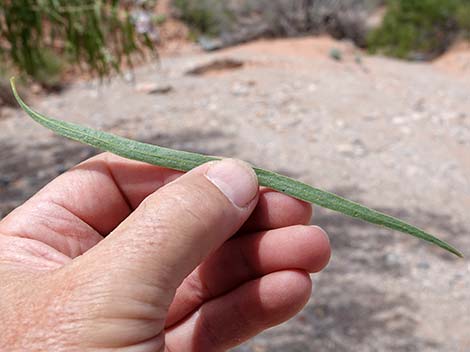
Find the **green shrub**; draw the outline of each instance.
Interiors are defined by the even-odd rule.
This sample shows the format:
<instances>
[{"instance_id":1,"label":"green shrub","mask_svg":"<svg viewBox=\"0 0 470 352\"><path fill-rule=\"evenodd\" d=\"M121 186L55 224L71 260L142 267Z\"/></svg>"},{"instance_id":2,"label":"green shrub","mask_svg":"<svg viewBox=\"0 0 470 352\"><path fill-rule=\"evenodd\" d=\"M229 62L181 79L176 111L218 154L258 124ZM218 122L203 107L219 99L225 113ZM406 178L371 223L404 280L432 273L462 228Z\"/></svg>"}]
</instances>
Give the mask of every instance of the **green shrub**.
<instances>
[{"instance_id":1,"label":"green shrub","mask_svg":"<svg viewBox=\"0 0 470 352\"><path fill-rule=\"evenodd\" d=\"M212 4L205 0L192 1L188 0L174 0L174 6L179 10L181 19L190 26L193 31L194 31L193 36L198 36L199 34L203 34L211 36L217 36L220 32L219 24L215 17Z\"/></svg>"},{"instance_id":2,"label":"green shrub","mask_svg":"<svg viewBox=\"0 0 470 352\"><path fill-rule=\"evenodd\" d=\"M54 78L57 72L63 68L65 62L80 66L83 70L101 77L120 70L121 64L125 61L128 65L132 65L132 54L139 51L145 46L153 50L153 43L146 33L137 33L130 9L134 8L130 1L103 0L3 0L0 9L0 59L11 63L22 73L45 82ZM149 6L146 2L143 6Z\"/></svg>"},{"instance_id":3,"label":"green shrub","mask_svg":"<svg viewBox=\"0 0 470 352\"><path fill-rule=\"evenodd\" d=\"M453 42L460 32L470 30L470 5L468 0L388 0L388 9L381 27L371 33L368 37L368 44L370 51L374 53L378 52L388 55L403 58L432 58L444 52Z\"/></svg>"},{"instance_id":4,"label":"green shrub","mask_svg":"<svg viewBox=\"0 0 470 352\"><path fill-rule=\"evenodd\" d=\"M39 83L44 87L48 89L54 89L60 86L63 71L66 67L66 61L61 57L55 54L52 50L44 49L41 53L42 60L40 65L32 77L35 81Z\"/></svg>"},{"instance_id":5,"label":"green shrub","mask_svg":"<svg viewBox=\"0 0 470 352\"><path fill-rule=\"evenodd\" d=\"M458 25L464 33L464 35L468 38L470 38L470 3L466 3L458 7L456 16Z\"/></svg>"}]
</instances>

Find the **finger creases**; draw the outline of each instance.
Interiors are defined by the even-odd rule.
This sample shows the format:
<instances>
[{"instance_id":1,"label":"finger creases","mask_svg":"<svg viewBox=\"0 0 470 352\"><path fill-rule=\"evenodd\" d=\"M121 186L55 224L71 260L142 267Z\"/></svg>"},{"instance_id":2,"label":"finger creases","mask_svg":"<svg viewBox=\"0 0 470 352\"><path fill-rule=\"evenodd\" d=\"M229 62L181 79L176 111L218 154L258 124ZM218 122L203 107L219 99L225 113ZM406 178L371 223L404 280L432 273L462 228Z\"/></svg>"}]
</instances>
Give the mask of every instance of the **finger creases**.
<instances>
[{"instance_id":1,"label":"finger creases","mask_svg":"<svg viewBox=\"0 0 470 352\"><path fill-rule=\"evenodd\" d=\"M285 228L244 235L228 241L186 278L178 289L170 309L166 324L167 327L175 324L207 301L213 299L230 291L247 282L271 273L288 269L296 269L311 273L320 271L327 265L331 252L328 237L323 230L315 226L302 226L298 225Z\"/></svg>"},{"instance_id":2,"label":"finger creases","mask_svg":"<svg viewBox=\"0 0 470 352\"><path fill-rule=\"evenodd\" d=\"M299 312L309 299L311 292L311 281L309 275L304 271L287 270L273 273L258 279L247 282L236 289L203 305L179 325L174 326L167 331L165 340L169 351L224 351L245 341L264 330L287 320Z\"/></svg>"}]
</instances>

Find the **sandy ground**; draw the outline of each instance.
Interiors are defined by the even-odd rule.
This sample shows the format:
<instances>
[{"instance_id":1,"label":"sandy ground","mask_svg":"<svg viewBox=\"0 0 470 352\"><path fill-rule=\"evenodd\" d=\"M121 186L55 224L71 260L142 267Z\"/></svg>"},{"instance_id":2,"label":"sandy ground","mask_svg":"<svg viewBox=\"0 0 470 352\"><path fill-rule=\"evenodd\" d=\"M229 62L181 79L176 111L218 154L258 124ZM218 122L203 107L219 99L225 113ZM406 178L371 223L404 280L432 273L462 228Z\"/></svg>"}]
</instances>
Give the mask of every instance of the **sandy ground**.
<instances>
[{"instance_id":1,"label":"sandy ground","mask_svg":"<svg viewBox=\"0 0 470 352\"><path fill-rule=\"evenodd\" d=\"M141 140L182 149L241 158L260 166L278 171L400 217L424 228L451 242L470 257L470 101L470 76L467 71L454 67L450 56L432 64L407 63L378 57L366 57L349 45L325 39L304 38L252 43L213 54L189 54L163 58L159 66L151 65L137 69L134 84L118 78L100 86L95 82L77 82L62 94L30 101L41 112ZM333 256L328 269L314 277L314 293L308 305L296 318L251 340L234 351L440 351L459 352L470 351L470 261L455 259L439 250L413 238L365 224L322 209L316 209L315 221L331 233ZM52 178L96 151L54 136L28 119L20 111L4 110L0 119L0 217L19 204ZM237 59L245 64L241 67L193 76L185 75L188 70L219 58ZM165 94L149 94L135 85L168 85L173 89ZM341 50L343 61L332 60L328 54L333 47Z\"/></svg>"}]
</instances>

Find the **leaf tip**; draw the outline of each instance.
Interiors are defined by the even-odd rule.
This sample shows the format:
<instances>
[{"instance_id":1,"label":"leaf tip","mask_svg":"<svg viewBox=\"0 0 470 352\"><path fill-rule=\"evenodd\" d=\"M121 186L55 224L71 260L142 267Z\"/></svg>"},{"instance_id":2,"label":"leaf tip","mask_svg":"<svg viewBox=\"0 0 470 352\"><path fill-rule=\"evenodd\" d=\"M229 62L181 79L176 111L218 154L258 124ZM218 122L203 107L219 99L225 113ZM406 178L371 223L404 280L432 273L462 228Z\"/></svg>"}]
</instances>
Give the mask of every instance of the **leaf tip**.
<instances>
[{"instance_id":1,"label":"leaf tip","mask_svg":"<svg viewBox=\"0 0 470 352\"><path fill-rule=\"evenodd\" d=\"M15 90L15 78L16 80L15 76L12 76L10 79L10 83L12 90Z\"/></svg>"},{"instance_id":2,"label":"leaf tip","mask_svg":"<svg viewBox=\"0 0 470 352\"><path fill-rule=\"evenodd\" d=\"M462 259L464 258L464 257L463 253L456 249L456 248L449 245L444 249L446 249L453 254Z\"/></svg>"},{"instance_id":3,"label":"leaf tip","mask_svg":"<svg viewBox=\"0 0 470 352\"><path fill-rule=\"evenodd\" d=\"M16 87L16 80L15 76L12 76L10 79L10 85L14 96L17 102L21 108L27 112L27 106L22 99L19 94Z\"/></svg>"},{"instance_id":4,"label":"leaf tip","mask_svg":"<svg viewBox=\"0 0 470 352\"><path fill-rule=\"evenodd\" d=\"M10 79L10 83L13 94L16 100L18 101L19 95L18 97L18 92L17 92L15 80L16 80L15 76L12 76Z\"/></svg>"}]
</instances>

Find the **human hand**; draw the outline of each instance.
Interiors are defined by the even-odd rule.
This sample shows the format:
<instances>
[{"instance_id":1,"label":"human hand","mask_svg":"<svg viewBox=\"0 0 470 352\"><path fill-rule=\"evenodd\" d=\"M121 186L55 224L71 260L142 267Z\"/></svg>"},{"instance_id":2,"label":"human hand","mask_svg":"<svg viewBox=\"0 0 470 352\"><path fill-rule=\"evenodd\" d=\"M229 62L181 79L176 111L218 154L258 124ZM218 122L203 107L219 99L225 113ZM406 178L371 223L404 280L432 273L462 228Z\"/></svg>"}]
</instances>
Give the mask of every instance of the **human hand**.
<instances>
[{"instance_id":1,"label":"human hand","mask_svg":"<svg viewBox=\"0 0 470 352\"><path fill-rule=\"evenodd\" d=\"M311 206L279 193L259 188L253 171L243 162L228 160L206 164L184 175L179 172L124 159L105 153L86 161L56 179L0 222L0 351L124 351L128 352L165 351L223 351L239 344L262 331L292 317L306 304L311 292L310 274L326 267L330 254L329 242L324 232L316 227L298 225L308 223L311 216Z\"/></svg>"}]
</instances>

